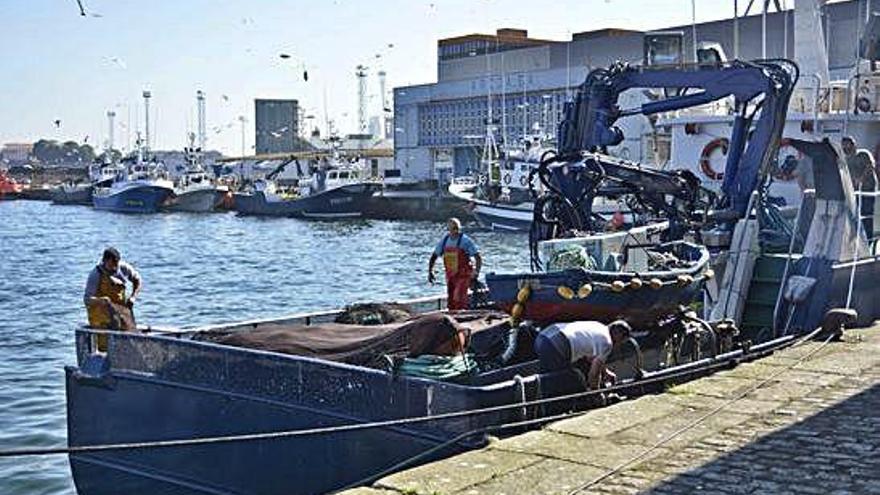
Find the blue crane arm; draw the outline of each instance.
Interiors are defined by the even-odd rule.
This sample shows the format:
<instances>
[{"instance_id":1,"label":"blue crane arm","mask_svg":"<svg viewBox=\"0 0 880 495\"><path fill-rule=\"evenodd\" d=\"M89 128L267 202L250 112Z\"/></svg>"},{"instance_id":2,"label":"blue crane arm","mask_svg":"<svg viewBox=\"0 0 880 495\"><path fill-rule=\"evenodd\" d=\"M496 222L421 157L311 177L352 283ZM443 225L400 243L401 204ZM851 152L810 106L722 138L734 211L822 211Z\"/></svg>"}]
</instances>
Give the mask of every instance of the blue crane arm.
<instances>
[{"instance_id":1,"label":"blue crane arm","mask_svg":"<svg viewBox=\"0 0 880 495\"><path fill-rule=\"evenodd\" d=\"M722 187L724 205L736 211L738 217L745 215L751 193L765 180L780 140L789 100L798 76L797 66L793 62L781 61L741 62L684 68L643 68L620 64L592 71L578 90L574 101L567 103L558 134L560 156L573 158L583 152L604 152L608 146L620 144L624 138L621 129L615 125L619 118L637 114L648 115L693 107L730 97L734 99L736 111ZM618 99L623 92L637 88L662 88L678 90L680 95L643 104L634 109L620 109Z\"/></svg>"}]
</instances>

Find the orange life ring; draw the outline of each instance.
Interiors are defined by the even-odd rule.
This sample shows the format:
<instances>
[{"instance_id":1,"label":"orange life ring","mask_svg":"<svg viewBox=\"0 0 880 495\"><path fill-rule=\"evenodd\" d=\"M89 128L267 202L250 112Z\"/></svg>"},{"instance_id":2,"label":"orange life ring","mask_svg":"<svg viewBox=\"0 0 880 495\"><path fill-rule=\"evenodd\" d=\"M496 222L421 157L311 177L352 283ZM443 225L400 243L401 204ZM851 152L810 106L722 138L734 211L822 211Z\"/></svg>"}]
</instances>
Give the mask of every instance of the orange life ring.
<instances>
[{"instance_id":1,"label":"orange life ring","mask_svg":"<svg viewBox=\"0 0 880 495\"><path fill-rule=\"evenodd\" d=\"M723 172L719 172L713 169L711 165L710 158L715 151L720 148L723 154L727 154L729 147L729 140L726 138L717 138L707 143L703 149L700 158L700 167L702 172L711 180L719 180L723 179Z\"/></svg>"}]
</instances>

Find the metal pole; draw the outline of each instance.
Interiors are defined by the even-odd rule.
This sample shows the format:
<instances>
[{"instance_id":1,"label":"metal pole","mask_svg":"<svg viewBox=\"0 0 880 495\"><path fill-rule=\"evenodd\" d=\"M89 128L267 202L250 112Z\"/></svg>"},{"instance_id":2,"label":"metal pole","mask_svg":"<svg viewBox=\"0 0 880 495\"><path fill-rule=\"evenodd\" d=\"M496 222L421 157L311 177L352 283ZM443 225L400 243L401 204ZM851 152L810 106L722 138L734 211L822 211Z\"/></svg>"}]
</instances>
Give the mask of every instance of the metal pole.
<instances>
[{"instance_id":1,"label":"metal pole","mask_svg":"<svg viewBox=\"0 0 880 495\"><path fill-rule=\"evenodd\" d=\"M767 59L767 12L768 8L769 0L765 0L762 12L762 59Z\"/></svg>"},{"instance_id":2,"label":"metal pole","mask_svg":"<svg viewBox=\"0 0 880 495\"><path fill-rule=\"evenodd\" d=\"M197 93L197 120L198 144L201 151L204 152L206 148L206 125L205 102L205 95L200 89Z\"/></svg>"},{"instance_id":3,"label":"metal pole","mask_svg":"<svg viewBox=\"0 0 880 495\"><path fill-rule=\"evenodd\" d=\"M151 96L151 91L144 90L142 94L144 100L145 118L145 144L144 149L147 154L150 148L150 132L149 109L149 103Z\"/></svg>"},{"instance_id":4,"label":"metal pole","mask_svg":"<svg viewBox=\"0 0 880 495\"><path fill-rule=\"evenodd\" d=\"M241 155L242 157L246 156L246 128L245 130L246 118L243 116L239 116L239 120L241 124Z\"/></svg>"},{"instance_id":5,"label":"metal pole","mask_svg":"<svg viewBox=\"0 0 880 495\"><path fill-rule=\"evenodd\" d=\"M691 0L692 6L692 32L693 58L694 63L698 63L697 42L696 14L696 0Z\"/></svg>"},{"instance_id":6,"label":"metal pole","mask_svg":"<svg viewBox=\"0 0 880 495\"><path fill-rule=\"evenodd\" d=\"M739 26L738 5L738 1L734 0L734 22L733 26L734 30L733 37L733 43L734 45L733 50L735 59L739 59Z\"/></svg>"}]
</instances>

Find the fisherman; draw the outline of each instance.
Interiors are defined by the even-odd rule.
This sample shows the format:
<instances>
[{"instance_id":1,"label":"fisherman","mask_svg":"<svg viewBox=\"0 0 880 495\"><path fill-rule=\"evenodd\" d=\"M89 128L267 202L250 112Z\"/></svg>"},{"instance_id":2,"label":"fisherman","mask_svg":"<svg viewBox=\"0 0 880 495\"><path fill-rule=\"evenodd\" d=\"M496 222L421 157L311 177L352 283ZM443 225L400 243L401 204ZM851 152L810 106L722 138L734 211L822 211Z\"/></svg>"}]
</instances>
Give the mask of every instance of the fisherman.
<instances>
[{"instance_id":1,"label":"fisherman","mask_svg":"<svg viewBox=\"0 0 880 495\"><path fill-rule=\"evenodd\" d=\"M841 139L841 146L845 156L853 187L857 191L874 192L878 183L874 158L869 150L857 148L857 144L853 136L846 136ZM874 204L875 200L873 196L862 196L860 214L862 218L862 227L868 238L873 237L873 226Z\"/></svg>"},{"instance_id":2,"label":"fisherman","mask_svg":"<svg viewBox=\"0 0 880 495\"><path fill-rule=\"evenodd\" d=\"M121 256L118 250L111 246L104 250L101 262L90 272L85 288L84 301L88 313L89 326L95 328L125 330L133 330L135 327L132 309L142 286L141 278L137 271L129 264L121 260ZM132 283L132 294L126 298L126 279ZM102 342L99 337L99 350L106 350L106 337Z\"/></svg>"},{"instance_id":3,"label":"fisherman","mask_svg":"<svg viewBox=\"0 0 880 495\"><path fill-rule=\"evenodd\" d=\"M578 321L567 323L559 323L547 326L535 337L534 350L538 356L541 372L562 370L572 367L583 372L590 390L598 390L604 382L616 383L617 376L605 366L611 351L630 338L631 329L628 323L622 320L617 320L607 325L597 321Z\"/></svg>"},{"instance_id":4,"label":"fisherman","mask_svg":"<svg viewBox=\"0 0 880 495\"><path fill-rule=\"evenodd\" d=\"M875 168L875 161L870 151L865 149L858 149L855 139L851 136L846 136L841 139L841 146L844 153L854 189L864 191L874 191L877 183L877 178Z\"/></svg>"},{"instance_id":5,"label":"fisherman","mask_svg":"<svg viewBox=\"0 0 880 495\"><path fill-rule=\"evenodd\" d=\"M478 278L482 265L482 259L478 247L469 236L461 232L461 222L456 218L450 218L447 223L448 232L436 247L430 258L428 266L428 280L430 284L435 284L434 266L436 259L442 255L445 268L447 291L447 303L448 309L453 310L467 309L469 305L468 290L474 280ZM471 258L475 259L473 264Z\"/></svg>"}]
</instances>

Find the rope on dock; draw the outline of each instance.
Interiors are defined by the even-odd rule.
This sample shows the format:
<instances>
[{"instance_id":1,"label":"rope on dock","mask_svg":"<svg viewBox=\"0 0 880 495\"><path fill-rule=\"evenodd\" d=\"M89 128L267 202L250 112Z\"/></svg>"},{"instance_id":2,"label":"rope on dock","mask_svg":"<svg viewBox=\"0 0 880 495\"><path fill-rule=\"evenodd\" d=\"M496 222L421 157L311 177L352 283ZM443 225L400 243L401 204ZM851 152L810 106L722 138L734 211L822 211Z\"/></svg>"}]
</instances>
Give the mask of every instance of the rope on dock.
<instances>
[{"instance_id":1,"label":"rope on dock","mask_svg":"<svg viewBox=\"0 0 880 495\"><path fill-rule=\"evenodd\" d=\"M690 368L670 373L659 372L657 375L619 384L598 390L592 390L559 396L469 410L457 411L433 415L409 417L390 420L294 430L195 438L76 446L23 448L0 450L0 458L14 458L18 457L79 454L123 450L173 447L262 440L338 433L380 428L388 428L485 414L591 397L606 393L624 391L658 383L662 383L728 366L732 363L751 358L751 354L744 352L740 356L708 363L695 369ZM797 341L783 336L778 344L766 349L768 353L785 347L795 342L802 342L817 335L821 328Z\"/></svg>"},{"instance_id":2,"label":"rope on dock","mask_svg":"<svg viewBox=\"0 0 880 495\"><path fill-rule=\"evenodd\" d=\"M581 485L570 491L567 495L573 495L592 487L622 471L650 454L663 445L704 422L706 420L738 401L776 379L780 375L791 370L825 347L836 336L832 333L820 345L781 370L762 380L756 384L701 416L690 423L671 433L640 453L588 482ZM818 335L823 329L819 328L793 345L795 347Z\"/></svg>"}]
</instances>

